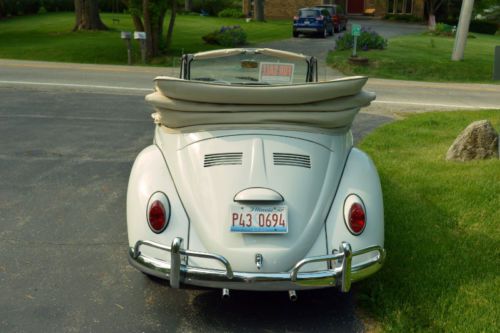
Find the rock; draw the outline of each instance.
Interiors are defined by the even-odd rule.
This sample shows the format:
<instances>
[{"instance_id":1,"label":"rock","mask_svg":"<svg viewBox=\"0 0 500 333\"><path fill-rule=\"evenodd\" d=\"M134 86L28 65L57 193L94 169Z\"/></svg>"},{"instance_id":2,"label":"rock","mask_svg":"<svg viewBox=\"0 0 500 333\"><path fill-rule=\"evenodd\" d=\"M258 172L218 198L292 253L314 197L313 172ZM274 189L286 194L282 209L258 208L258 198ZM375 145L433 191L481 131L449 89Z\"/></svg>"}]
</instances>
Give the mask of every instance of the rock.
<instances>
[{"instance_id":1,"label":"rock","mask_svg":"<svg viewBox=\"0 0 500 333\"><path fill-rule=\"evenodd\" d=\"M488 120L481 120L472 123L458 136L450 147L446 155L446 160L455 160L466 161L476 159L498 158L499 150L499 138L498 134Z\"/></svg>"}]
</instances>

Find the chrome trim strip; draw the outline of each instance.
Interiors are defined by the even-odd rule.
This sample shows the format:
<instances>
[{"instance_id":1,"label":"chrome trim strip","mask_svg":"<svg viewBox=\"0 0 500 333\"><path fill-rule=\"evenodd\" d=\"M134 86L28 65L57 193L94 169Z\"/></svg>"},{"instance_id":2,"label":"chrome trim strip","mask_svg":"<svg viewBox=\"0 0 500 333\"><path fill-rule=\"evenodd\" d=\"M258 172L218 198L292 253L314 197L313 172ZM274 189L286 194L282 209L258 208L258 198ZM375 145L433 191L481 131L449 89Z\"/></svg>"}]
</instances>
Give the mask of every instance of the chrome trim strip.
<instances>
[{"instance_id":1,"label":"chrome trim strip","mask_svg":"<svg viewBox=\"0 0 500 333\"><path fill-rule=\"evenodd\" d=\"M230 263L222 256L214 254L180 249L183 239L178 237L173 240L171 247L147 241L138 241L134 247L129 248L129 261L131 265L143 272L157 277L170 280L170 285L174 288L179 288L181 284L193 285L201 287L234 289L239 290L270 290L277 291L314 289L337 286L344 292L348 292L352 282L358 281L374 273L380 269L385 259L385 250L379 246L372 246L353 252L349 243L343 242L340 247L342 252L336 254L305 258L297 263L290 272L273 273L233 272ZM225 265L226 270L207 269L182 265L180 259L180 255L212 259L220 262ZM175 262L171 265L164 261L143 255L138 251L141 246L149 246L154 248L171 252L171 259L173 251L179 254L179 266ZM342 266L327 270L301 273L300 268L307 264L324 261L329 261L342 259ZM374 251L378 252L377 256L357 265L352 265L352 257L368 253Z\"/></svg>"}]
</instances>

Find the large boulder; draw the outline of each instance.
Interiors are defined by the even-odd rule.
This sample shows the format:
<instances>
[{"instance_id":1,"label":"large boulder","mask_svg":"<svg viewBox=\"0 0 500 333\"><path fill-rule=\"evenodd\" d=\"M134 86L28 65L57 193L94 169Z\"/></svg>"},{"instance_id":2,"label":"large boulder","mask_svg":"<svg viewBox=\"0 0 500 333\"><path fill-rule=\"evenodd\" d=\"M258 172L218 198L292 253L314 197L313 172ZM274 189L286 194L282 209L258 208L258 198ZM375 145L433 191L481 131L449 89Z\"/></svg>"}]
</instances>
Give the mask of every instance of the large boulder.
<instances>
[{"instance_id":1,"label":"large boulder","mask_svg":"<svg viewBox=\"0 0 500 333\"><path fill-rule=\"evenodd\" d=\"M446 160L455 160L466 161L476 159L498 158L499 150L499 138L498 134L488 120L481 120L472 123L457 137L449 149L446 156Z\"/></svg>"}]
</instances>

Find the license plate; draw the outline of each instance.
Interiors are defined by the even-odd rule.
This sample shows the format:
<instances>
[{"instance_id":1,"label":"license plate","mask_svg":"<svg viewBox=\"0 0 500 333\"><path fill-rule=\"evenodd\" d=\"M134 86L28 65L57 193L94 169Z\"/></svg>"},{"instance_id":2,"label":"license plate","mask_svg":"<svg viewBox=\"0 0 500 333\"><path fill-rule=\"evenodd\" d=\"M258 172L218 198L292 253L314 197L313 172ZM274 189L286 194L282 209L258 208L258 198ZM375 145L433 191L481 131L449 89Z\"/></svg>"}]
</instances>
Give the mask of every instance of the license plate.
<instances>
[{"instance_id":1,"label":"license plate","mask_svg":"<svg viewBox=\"0 0 500 333\"><path fill-rule=\"evenodd\" d=\"M309 25L311 23L308 21L304 21L304 24Z\"/></svg>"},{"instance_id":2,"label":"license plate","mask_svg":"<svg viewBox=\"0 0 500 333\"><path fill-rule=\"evenodd\" d=\"M230 232L247 233L288 233L288 208L284 205L266 206L232 205L230 208Z\"/></svg>"}]
</instances>

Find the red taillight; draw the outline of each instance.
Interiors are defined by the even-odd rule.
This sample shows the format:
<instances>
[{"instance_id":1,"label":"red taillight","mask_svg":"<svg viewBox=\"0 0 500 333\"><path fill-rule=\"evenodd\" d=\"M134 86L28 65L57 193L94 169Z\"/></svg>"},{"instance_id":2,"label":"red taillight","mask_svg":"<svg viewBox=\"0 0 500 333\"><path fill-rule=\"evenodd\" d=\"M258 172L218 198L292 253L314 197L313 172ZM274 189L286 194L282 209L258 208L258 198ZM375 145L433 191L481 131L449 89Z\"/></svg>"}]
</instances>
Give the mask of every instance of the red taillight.
<instances>
[{"instance_id":1,"label":"red taillight","mask_svg":"<svg viewBox=\"0 0 500 333\"><path fill-rule=\"evenodd\" d=\"M336 23L340 22L339 21L339 17L336 15L333 16L333 21Z\"/></svg>"},{"instance_id":2,"label":"red taillight","mask_svg":"<svg viewBox=\"0 0 500 333\"><path fill-rule=\"evenodd\" d=\"M294 16L293 19L295 21L299 20L299 17L298 16Z\"/></svg>"},{"instance_id":3,"label":"red taillight","mask_svg":"<svg viewBox=\"0 0 500 333\"><path fill-rule=\"evenodd\" d=\"M157 200L151 204L149 209L148 216L149 225L153 232L158 233L162 232L165 228L167 224L167 218L165 208L161 201Z\"/></svg>"},{"instance_id":4,"label":"red taillight","mask_svg":"<svg viewBox=\"0 0 500 333\"><path fill-rule=\"evenodd\" d=\"M366 225L366 219L365 212L363 207L360 203L354 202L356 203L353 203L349 211L348 219L348 223L351 230L354 234L360 234L364 229Z\"/></svg>"}]
</instances>

